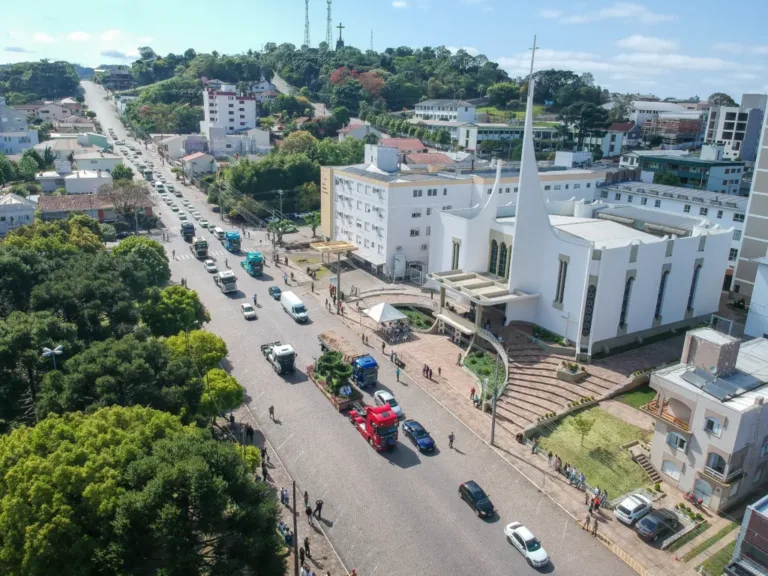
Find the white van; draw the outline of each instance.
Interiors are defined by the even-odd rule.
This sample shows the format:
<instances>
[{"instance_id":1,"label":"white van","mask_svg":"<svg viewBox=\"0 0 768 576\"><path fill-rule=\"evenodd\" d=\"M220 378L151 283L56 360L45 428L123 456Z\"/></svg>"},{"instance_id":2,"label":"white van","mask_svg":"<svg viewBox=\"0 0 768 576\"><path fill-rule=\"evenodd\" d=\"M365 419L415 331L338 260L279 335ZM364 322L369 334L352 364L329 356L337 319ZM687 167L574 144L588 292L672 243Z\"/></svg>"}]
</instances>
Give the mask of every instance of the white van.
<instances>
[{"instance_id":1,"label":"white van","mask_svg":"<svg viewBox=\"0 0 768 576\"><path fill-rule=\"evenodd\" d=\"M282 292L280 300L285 312L287 312L296 322L305 323L308 319L308 313L304 303L292 292L288 291L286 292Z\"/></svg>"},{"instance_id":2,"label":"white van","mask_svg":"<svg viewBox=\"0 0 768 576\"><path fill-rule=\"evenodd\" d=\"M215 227L213 232L217 239L222 240L224 237L225 232L224 231L221 227Z\"/></svg>"}]
</instances>

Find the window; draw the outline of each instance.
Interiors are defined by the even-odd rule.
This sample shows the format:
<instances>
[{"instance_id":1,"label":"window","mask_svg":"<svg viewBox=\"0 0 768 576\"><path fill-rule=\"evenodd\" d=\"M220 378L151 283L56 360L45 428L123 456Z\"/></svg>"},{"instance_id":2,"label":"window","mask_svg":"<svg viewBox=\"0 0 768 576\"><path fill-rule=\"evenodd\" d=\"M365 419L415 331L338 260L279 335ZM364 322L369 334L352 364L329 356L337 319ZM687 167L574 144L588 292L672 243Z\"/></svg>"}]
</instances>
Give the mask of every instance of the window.
<instances>
[{"instance_id":1,"label":"window","mask_svg":"<svg viewBox=\"0 0 768 576\"><path fill-rule=\"evenodd\" d=\"M689 311L693 311L693 306L695 298L696 291L701 265L697 264L694 269L693 275L688 297L687 308Z\"/></svg>"},{"instance_id":2,"label":"window","mask_svg":"<svg viewBox=\"0 0 768 576\"><path fill-rule=\"evenodd\" d=\"M430 236L431 232L431 226L427 226L426 229L426 236Z\"/></svg>"},{"instance_id":3,"label":"window","mask_svg":"<svg viewBox=\"0 0 768 576\"><path fill-rule=\"evenodd\" d=\"M654 202L654 207L656 208L660 208L661 206L661 200L656 199Z\"/></svg>"},{"instance_id":4,"label":"window","mask_svg":"<svg viewBox=\"0 0 768 576\"><path fill-rule=\"evenodd\" d=\"M662 274L658 291L656 304L655 311L655 318L661 318L661 313L667 280L669 275L669 270L665 270Z\"/></svg>"},{"instance_id":5,"label":"window","mask_svg":"<svg viewBox=\"0 0 768 576\"><path fill-rule=\"evenodd\" d=\"M732 248L731 248L729 252L729 261L736 261L738 257L738 249Z\"/></svg>"},{"instance_id":6,"label":"window","mask_svg":"<svg viewBox=\"0 0 768 576\"><path fill-rule=\"evenodd\" d=\"M684 212L686 213L690 213L691 206L689 204L685 204L684 207Z\"/></svg>"},{"instance_id":7,"label":"window","mask_svg":"<svg viewBox=\"0 0 768 576\"><path fill-rule=\"evenodd\" d=\"M720 438L722 428L720 422L717 418L711 417L706 417L705 420L704 430L709 433L714 435Z\"/></svg>"},{"instance_id":8,"label":"window","mask_svg":"<svg viewBox=\"0 0 768 576\"><path fill-rule=\"evenodd\" d=\"M487 194L490 195L492 192L492 188L488 188L487 190Z\"/></svg>"},{"instance_id":9,"label":"window","mask_svg":"<svg viewBox=\"0 0 768 576\"><path fill-rule=\"evenodd\" d=\"M674 432L668 432L666 441L668 445L677 450L681 451L685 453L687 449L687 440L682 436Z\"/></svg>"},{"instance_id":10,"label":"window","mask_svg":"<svg viewBox=\"0 0 768 576\"><path fill-rule=\"evenodd\" d=\"M549 191L551 189L551 185L545 185L544 188L545 191Z\"/></svg>"},{"instance_id":11,"label":"window","mask_svg":"<svg viewBox=\"0 0 768 576\"><path fill-rule=\"evenodd\" d=\"M556 289L555 302L559 304L563 302L565 286L567 274L567 268L568 264L565 260L561 258L559 262L559 268L557 284Z\"/></svg>"},{"instance_id":12,"label":"window","mask_svg":"<svg viewBox=\"0 0 768 576\"><path fill-rule=\"evenodd\" d=\"M498 257L498 244L496 240L492 240L490 249L489 264L488 269L491 274L496 274L497 265Z\"/></svg>"},{"instance_id":13,"label":"window","mask_svg":"<svg viewBox=\"0 0 768 576\"><path fill-rule=\"evenodd\" d=\"M569 189L570 184L569 186L569 184L565 184L565 188L566 190Z\"/></svg>"},{"instance_id":14,"label":"window","mask_svg":"<svg viewBox=\"0 0 768 576\"><path fill-rule=\"evenodd\" d=\"M634 277L631 277L626 280L625 285L624 291L622 299L622 305L621 309L619 326L623 329L626 325L626 320L628 309L632 288L634 281Z\"/></svg>"},{"instance_id":15,"label":"window","mask_svg":"<svg viewBox=\"0 0 768 576\"><path fill-rule=\"evenodd\" d=\"M444 196L447 195L447 188L444 188L443 193Z\"/></svg>"},{"instance_id":16,"label":"window","mask_svg":"<svg viewBox=\"0 0 768 576\"><path fill-rule=\"evenodd\" d=\"M576 189L580 189L581 186L582 185L577 183L573 185L573 188Z\"/></svg>"},{"instance_id":17,"label":"window","mask_svg":"<svg viewBox=\"0 0 768 576\"><path fill-rule=\"evenodd\" d=\"M499 262L497 270L497 276L507 277L507 266L506 268L507 260L507 246L503 241L500 246L500 251Z\"/></svg>"},{"instance_id":18,"label":"window","mask_svg":"<svg viewBox=\"0 0 768 576\"><path fill-rule=\"evenodd\" d=\"M410 237L416 237L420 236L420 229L418 228L412 228L410 231Z\"/></svg>"},{"instance_id":19,"label":"window","mask_svg":"<svg viewBox=\"0 0 768 576\"><path fill-rule=\"evenodd\" d=\"M586 337L591 333L591 327L593 316L596 293L596 286L593 284L588 287L586 299L584 317L582 331L582 335Z\"/></svg>"},{"instance_id":20,"label":"window","mask_svg":"<svg viewBox=\"0 0 768 576\"><path fill-rule=\"evenodd\" d=\"M438 189L431 189L429 190L428 191L428 196L437 196Z\"/></svg>"},{"instance_id":21,"label":"window","mask_svg":"<svg viewBox=\"0 0 768 576\"><path fill-rule=\"evenodd\" d=\"M723 211L718 209L716 217L717 219L721 219L723 215Z\"/></svg>"},{"instance_id":22,"label":"window","mask_svg":"<svg viewBox=\"0 0 768 576\"><path fill-rule=\"evenodd\" d=\"M412 218L420 218L421 216L421 211L419 210L412 212Z\"/></svg>"},{"instance_id":23,"label":"window","mask_svg":"<svg viewBox=\"0 0 768 576\"><path fill-rule=\"evenodd\" d=\"M742 231L738 230L734 230L733 235L733 239L734 241L738 241L741 239Z\"/></svg>"},{"instance_id":24,"label":"window","mask_svg":"<svg viewBox=\"0 0 768 576\"><path fill-rule=\"evenodd\" d=\"M615 193L614 195L614 199L618 201L622 200L621 199L621 194L619 193Z\"/></svg>"},{"instance_id":25,"label":"window","mask_svg":"<svg viewBox=\"0 0 768 576\"><path fill-rule=\"evenodd\" d=\"M699 211L699 215L703 216L707 216L708 212L708 208L704 207L700 207Z\"/></svg>"},{"instance_id":26,"label":"window","mask_svg":"<svg viewBox=\"0 0 768 576\"><path fill-rule=\"evenodd\" d=\"M633 195L628 195L627 201L629 202L627 203L633 203Z\"/></svg>"},{"instance_id":27,"label":"window","mask_svg":"<svg viewBox=\"0 0 768 576\"><path fill-rule=\"evenodd\" d=\"M602 192L601 190L601 198L603 198L607 199L608 197L608 192L607 190L603 190Z\"/></svg>"},{"instance_id":28,"label":"window","mask_svg":"<svg viewBox=\"0 0 768 576\"><path fill-rule=\"evenodd\" d=\"M421 251L427 251L428 249L428 244L422 244L421 247Z\"/></svg>"},{"instance_id":29,"label":"window","mask_svg":"<svg viewBox=\"0 0 768 576\"><path fill-rule=\"evenodd\" d=\"M646 197L642 197L641 200L641 205L647 205L647 199Z\"/></svg>"},{"instance_id":30,"label":"window","mask_svg":"<svg viewBox=\"0 0 768 576\"><path fill-rule=\"evenodd\" d=\"M414 190L413 193L413 197L415 198L419 197L422 197L422 190Z\"/></svg>"},{"instance_id":31,"label":"window","mask_svg":"<svg viewBox=\"0 0 768 576\"><path fill-rule=\"evenodd\" d=\"M673 461L664 460L662 466L662 472L673 479L679 481L681 477L681 471L679 467Z\"/></svg>"},{"instance_id":32,"label":"window","mask_svg":"<svg viewBox=\"0 0 768 576\"><path fill-rule=\"evenodd\" d=\"M591 183L586 183L586 188L591 188Z\"/></svg>"},{"instance_id":33,"label":"window","mask_svg":"<svg viewBox=\"0 0 768 576\"><path fill-rule=\"evenodd\" d=\"M741 213L734 213L733 217L733 221L738 222L744 222L745 218L745 215Z\"/></svg>"},{"instance_id":34,"label":"window","mask_svg":"<svg viewBox=\"0 0 768 576\"><path fill-rule=\"evenodd\" d=\"M554 185L554 190L560 190L561 188L561 186L559 185Z\"/></svg>"}]
</instances>

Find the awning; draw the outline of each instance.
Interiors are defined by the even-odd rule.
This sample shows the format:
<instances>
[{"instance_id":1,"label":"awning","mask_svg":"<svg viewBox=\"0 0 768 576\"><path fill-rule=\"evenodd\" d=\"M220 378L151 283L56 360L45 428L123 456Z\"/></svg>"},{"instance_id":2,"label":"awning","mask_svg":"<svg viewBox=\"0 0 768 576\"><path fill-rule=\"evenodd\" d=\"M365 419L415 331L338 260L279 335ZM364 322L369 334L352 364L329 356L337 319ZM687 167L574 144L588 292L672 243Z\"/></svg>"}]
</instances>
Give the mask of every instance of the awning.
<instances>
[{"instance_id":1,"label":"awning","mask_svg":"<svg viewBox=\"0 0 768 576\"><path fill-rule=\"evenodd\" d=\"M363 311L363 313L378 323L385 323L400 320L404 320L408 317L388 303L380 303L373 307Z\"/></svg>"},{"instance_id":2,"label":"awning","mask_svg":"<svg viewBox=\"0 0 768 576\"><path fill-rule=\"evenodd\" d=\"M467 335L472 335L476 333L476 325L472 322L468 320L449 313L444 312L436 314L436 318L442 321L463 333Z\"/></svg>"}]
</instances>

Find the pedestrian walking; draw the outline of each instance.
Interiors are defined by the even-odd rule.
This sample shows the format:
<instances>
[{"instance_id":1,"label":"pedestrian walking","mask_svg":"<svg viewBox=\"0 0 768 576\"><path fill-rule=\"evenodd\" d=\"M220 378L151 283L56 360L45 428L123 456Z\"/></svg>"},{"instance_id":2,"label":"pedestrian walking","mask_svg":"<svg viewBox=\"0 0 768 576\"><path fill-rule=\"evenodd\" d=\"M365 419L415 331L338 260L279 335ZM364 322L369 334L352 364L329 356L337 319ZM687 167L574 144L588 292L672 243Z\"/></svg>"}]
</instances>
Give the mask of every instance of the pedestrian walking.
<instances>
[{"instance_id":1,"label":"pedestrian walking","mask_svg":"<svg viewBox=\"0 0 768 576\"><path fill-rule=\"evenodd\" d=\"M228 268L229 268L228 264L228 260L229 259L225 258L225 267Z\"/></svg>"},{"instance_id":2,"label":"pedestrian walking","mask_svg":"<svg viewBox=\"0 0 768 576\"><path fill-rule=\"evenodd\" d=\"M307 535L304 540L304 550L307 558L311 558L310 545L309 537Z\"/></svg>"},{"instance_id":3,"label":"pedestrian walking","mask_svg":"<svg viewBox=\"0 0 768 576\"><path fill-rule=\"evenodd\" d=\"M474 387L472 387L470 393L470 399L472 400L474 398L476 390Z\"/></svg>"},{"instance_id":4,"label":"pedestrian walking","mask_svg":"<svg viewBox=\"0 0 768 576\"><path fill-rule=\"evenodd\" d=\"M320 519L322 519L322 508L324 504L323 499L319 499L316 501L316 505L314 514Z\"/></svg>"},{"instance_id":5,"label":"pedestrian walking","mask_svg":"<svg viewBox=\"0 0 768 576\"><path fill-rule=\"evenodd\" d=\"M302 572L306 573L305 569L303 565L305 560L305 551L303 547L299 547L299 557L300 563L302 566Z\"/></svg>"},{"instance_id":6,"label":"pedestrian walking","mask_svg":"<svg viewBox=\"0 0 768 576\"><path fill-rule=\"evenodd\" d=\"M585 506L588 506L589 502L589 493L587 492L585 492Z\"/></svg>"},{"instance_id":7,"label":"pedestrian walking","mask_svg":"<svg viewBox=\"0 0 768 576\"><path fill-rule=\"evenodd\" d=\"M271 404L268 410L270 419L274 421L275 419L275 412L273 404L272 406Z\"/></svg>"},{"instance_id":8,"label":"pedestrian walking","mask_svg":"<svg viewBox=\"0 0 768 576\"><path fill-rule=\"evenodd\" d=\"M598 529L598 522L596 518L592 524L592 535L596 537Z\"/></svg>"},{"instance_id":9,"label":"pedestrian walking","mask_svg":"<svg viewBox=\"0 0 768 576\"><path fill-rule=\"evenodd\" d=\"M304 495L303 495L305 507L308 506L309 498L308 491L305 490Z\"/></svg>"},{"instance_id":10,"label":"pedestrian walking","mask_svg":"<svg viewBox=\"0 0 768 576\"><path fill-rule=\"evenodd\" d=\"M381 350L382 354L385 354L385 343L383 340L382 343Z\"/></svg>"},{"instance_id":11,"label":"pedestrian walking","mask_svg":"<svg viewBox=\"0 0 768 576\"><path fill-rule=\"evenodd\" d=\"M552 461L553 455L551 451L549 451L548 454L548 466L551 467L552 465Z\"/></svg>"},{"instance_id":12,"label":"pedestrian walking","mask_svg":"<svg viewBox=\"0 0 768 576\"><path fill-rule=\"evenodd\" d=\"M267 482L268 472L266 465L266 463L262 463L262 473L263 481L266 482Z\"/></svg>"},{"instance_id":13,"label":"pedestrian walking","mask_svg":"<svg viewBox=\"0 0 768 576\"><path fill-rule=\"evenodd\" d=\"M588 531L589 531L591 519L591 516L588 514L585 519L584 524L584 529Z\"/></svg>"},{"instance_id":14,"label":"pedestrian walking","mask_svg":"<svg viewBox=\"0 0 768 576\"><path fill-rule=\"evenodd\" d=\"M531 453L535 455L536 451L538 444L538 439L535 439L532 443L531 449Z\"/></svg>"},{"instance_id":15,"label":"pedestrian walking","mask_svg":"<svg viewBox=\"0 0 768 576\"><path fill-rule=\"evenodd\" d=\"M174 260L175 258L175 250L176 249L172 250L172 256Z\"/></svg>"},{"instance_id":16,"label":"pedestrian walking","mask_svg":"<svg viewBox=\"0 0 768 576\"><path fill-rule=\"evenodd\" d=\"M455 438L453 431L449 434L448 438L449 440L449 448L452 449L453 449L453 445Z\"/></svg>"},{"instance_id":17,"label":"pedestrian walking","mask_svg":"<svg viewBox=\"0 0 768 576\"><path fill-rule=\"evenodd\" d=\"M396 368L396 376L397 382L400 382L400 367Z\"/></svg>"},{"instance_id":18,"label":"pedestrian walking","mask_svg":"<svg viewBox=\"0 0 768 576\"><path fill-rule=\"evenodd\" d=\"M307 505L305 509L305 513L307 517L308 524L312 525L312 514L313 512L311 506Z\"/></svg>"},{"instance_id":19,"label":"pedestrian walking","mask_svg":"<svg viewBox=\"0 0 768 576\"><path fill-rule=\"evenodd\" d=\"M457 358L457 365L461 365L461 354L459 351Z\"/></svg>"},{"instance_id":20,"label":"pedestrian walking","mask_svg":"<svg viewBox=\"0 0 768 576\"><path fill-rule=\"evenodd\" d=\"M313 280L311 283L311 292L314 293L314 289L315 285Z\"/></svg>"},{"instance_id":21,"label":"pedestrian walking","mask_svg":"<svg viewBox=\"0 0 768 576\"><path fill-rule=\"evenodd\" d=\"M438 376L441 377L441 367L438 367Z\"/></svg>"}]
</instances>

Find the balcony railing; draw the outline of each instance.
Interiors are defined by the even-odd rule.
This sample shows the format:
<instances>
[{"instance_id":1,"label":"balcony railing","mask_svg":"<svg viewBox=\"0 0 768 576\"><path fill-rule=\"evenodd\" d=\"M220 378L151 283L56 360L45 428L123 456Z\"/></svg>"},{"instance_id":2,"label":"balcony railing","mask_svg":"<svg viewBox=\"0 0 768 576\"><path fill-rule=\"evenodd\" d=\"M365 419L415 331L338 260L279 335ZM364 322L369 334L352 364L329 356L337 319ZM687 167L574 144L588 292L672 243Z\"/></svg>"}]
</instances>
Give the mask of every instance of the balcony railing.
<instances>
[{"instance_id":1,"label":"balcony railing","mask_svg":"<svg viewBox=\"0 0 768 576\"><path fill-rule=\"evenodd\" d=\"M666 422L685 432L690 432L690 427L689 423L676 417L667 410L667 403L665 402L663 406L659 406L658 400L654 400L648 404L641 407L641 409L649 414Z\"/></svg>"},{"instance_id":2,"label":"balcony railing","mask_svg":"<svg viewBox=\"0 0 768 576\"><path fill-rule=\"evenodd\" d=\"M705 475L708 476L722 484L727 484L744 474L742 468L738 468L733 470L729 470L727 474L706 465L701 472Z\"/></svg>"}]
</instances>

